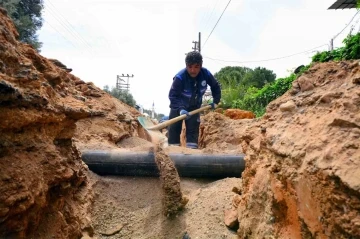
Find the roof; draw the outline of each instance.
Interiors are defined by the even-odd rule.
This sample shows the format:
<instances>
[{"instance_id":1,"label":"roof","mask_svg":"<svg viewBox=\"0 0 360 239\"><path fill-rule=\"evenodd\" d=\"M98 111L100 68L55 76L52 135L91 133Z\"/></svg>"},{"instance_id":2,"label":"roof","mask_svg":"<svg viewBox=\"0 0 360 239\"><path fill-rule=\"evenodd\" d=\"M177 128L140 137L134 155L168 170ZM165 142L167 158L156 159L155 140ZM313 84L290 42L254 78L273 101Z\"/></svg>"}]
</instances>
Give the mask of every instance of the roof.
<instances>
[{"instance_id":1,"label":"roof","mask_svg":"<svg viewBox=\"0 0 360 239\"><path fill-rule=\"evenodd\" d=\"M357 2L357 0L337 0L336 2L331 5L328 9L343 9L348 8L348 9L352 8L356 8Z\"/></svg>"}]
</instances>

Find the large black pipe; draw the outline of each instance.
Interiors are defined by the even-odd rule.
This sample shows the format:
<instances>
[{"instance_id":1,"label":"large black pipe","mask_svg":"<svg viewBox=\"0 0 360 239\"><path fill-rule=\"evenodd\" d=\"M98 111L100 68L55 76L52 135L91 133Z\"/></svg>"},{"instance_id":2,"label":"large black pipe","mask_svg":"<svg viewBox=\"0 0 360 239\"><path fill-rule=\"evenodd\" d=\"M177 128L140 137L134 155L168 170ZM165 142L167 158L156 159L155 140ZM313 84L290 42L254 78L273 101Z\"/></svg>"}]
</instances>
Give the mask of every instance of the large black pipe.
<instances>
[{"instance_id":1,"label":"large black pipe","mask_svg":"<svg viewBox=\"0 0 360 239\"><path fill-rule=\"evenodd\" d=\"M135 176L158 176L159 172L154 159L154 154L151 152L122 152L114 151L95 150L91 151L82 151L82 160L87 164L90 170L100 175L112 175ZM169 156L174 163L180 177L207 178L215 178L240 177L242 172L245 168L244 155L227 155L205 154L188 154L170 153Z\"/></svg>"}]
</instances>

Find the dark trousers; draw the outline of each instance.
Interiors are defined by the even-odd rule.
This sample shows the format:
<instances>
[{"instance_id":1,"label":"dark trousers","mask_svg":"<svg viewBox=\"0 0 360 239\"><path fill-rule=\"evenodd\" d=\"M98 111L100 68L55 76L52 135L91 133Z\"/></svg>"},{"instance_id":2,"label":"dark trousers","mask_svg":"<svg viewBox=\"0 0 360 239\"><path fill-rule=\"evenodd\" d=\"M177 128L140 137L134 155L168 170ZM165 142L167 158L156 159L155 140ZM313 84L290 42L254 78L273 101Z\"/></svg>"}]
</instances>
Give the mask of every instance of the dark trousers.
<instances>
[{"instance_id":1,"label":"dark trousers","mask_svg":"<svg viewBox=\"0 0 360 239\"><path fill-rule=\"evenodd\" d=\"M191 147L195 144L197 149L197 147L199 134L200 118L199 112L198 114L192 115L189 119L185 120L186 130L186 138L187 146L190 145ZM180 136L182 128L182 121L178 121L168 127L168 144L180 144ZM169 116L169 120L178 116L179 116L179 114L178 110L171 109L170 112Z\"/></svg>"}]
</instances>

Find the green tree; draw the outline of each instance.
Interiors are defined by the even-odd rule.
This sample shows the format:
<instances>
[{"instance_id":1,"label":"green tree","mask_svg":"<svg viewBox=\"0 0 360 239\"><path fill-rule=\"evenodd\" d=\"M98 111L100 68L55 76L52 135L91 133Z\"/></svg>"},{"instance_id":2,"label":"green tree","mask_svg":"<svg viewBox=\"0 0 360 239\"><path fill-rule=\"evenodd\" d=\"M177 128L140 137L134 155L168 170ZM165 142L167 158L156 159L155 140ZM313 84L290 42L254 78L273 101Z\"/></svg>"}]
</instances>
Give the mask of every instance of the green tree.
<instances>
[{"instance_id":1,"label":"green tree","mask_svg":"<svg viewBox=\"0 0 360 239\"><path fill-rule=\"evenodd\" d=\"M110 91L108 84L103 87L103 90L111 95L116 98L123 102L132 107L135 107L136 103L136 102L133 97L132 94L125 90L117 89L116 87L112 87Z\"/></svg>"},{"instance_id":2,"label":"green tree","mask_svg":"<svg viewBox=\"0 0 360 239\"><path fill-rule=\"evenodd\" d=\"M240 67L236 66L232 67L228 66L223 68L218 72L214 74L214 77L219 81L223 88L234 87L236 87L242 83L244 79L245 75L252 71L250 68L244 67Z\"/></svg>"},{"instance_id":3,"label":"green tree","mask_svg":"<svg viewBox=\"0 0 360 239\"><path fill-rule=\"evenodd\" d=\"M220 82L222 86L226 88L229 87L236 87L240 85L246 86L246 88L252 86L259 88L263 87L265 84L273 82L276 78L276 74L272 71L262 67L258 67L254 69L251 69L246 67L242 67L236 66L232 67L228 66L228 67L223 68L213 76Z\"/></svg>"},{"instance_id":4,"label":"green tree","mask_svg":"<svg viewBox=\"0 0 360 239\"><path fill-rule=\"evenodd\" d=\"M258 67L256 68L247 75L249 75L247 79L246 77L246 80L245 84L248 85L258 88L261 88L267 84L270 83L274 82L276 78L276 74L272 71L262 67Z\"/></svg>"},{"instance_id":5,"label":"green tree","mask_svg":"<svg viewBox=\"0 0 360 239\"><path fill-rule=\"evenodd\" d=\"M43 21L41 12L43 8L43 0L0 0L0 5L7 10L9 16L13 21L16 27L19 34L19 40L23 42L32 45L39 52L42 44L39 40L36 33L42 26Z\"/></svg>"},{"instance_id":6,"label":"green tree","mask_svg":"<svg viewBox=\"0 0 360 239\"><path fill-rule=\"evenodd\" d=\"M245 95L249 87L261 88L266 84L274 82L277 76L272 71L262 67L258 67L254 69L252 69L245 67L236 66L232 67L228 66L228 67L223 68L218 72L214 76L220 83L222 87L222 107L226 108L230 108L235 100L242 99Z\"/></svg>"}]
</instances>

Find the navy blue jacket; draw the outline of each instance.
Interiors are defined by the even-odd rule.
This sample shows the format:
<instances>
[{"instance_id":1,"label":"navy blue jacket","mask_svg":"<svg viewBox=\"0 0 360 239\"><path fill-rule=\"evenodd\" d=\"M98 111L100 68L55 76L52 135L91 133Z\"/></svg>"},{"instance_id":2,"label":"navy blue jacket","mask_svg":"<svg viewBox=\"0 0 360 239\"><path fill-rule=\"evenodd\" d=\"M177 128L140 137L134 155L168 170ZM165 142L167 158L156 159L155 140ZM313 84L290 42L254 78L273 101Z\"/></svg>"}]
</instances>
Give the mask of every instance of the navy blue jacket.
<instances>
[{"instance_id":1,"label":"navy blue jacket","mask_svg":"<svg viewBox=\"0 0 360 239\"><path fill-rule=\"evenodd\" d=\"M182 110L180 109L193 110L200 107L202 103L202 98L207 88L207 85L209 85L212 93L214 103L217 104L220 102L221 96L221 91L219 83L210 72L210 71L203 67L202 67L200 71L195 80L188 74L186 68L177 73L173 79L173 83L169 92L170 106L171 109Z\"/></svg>"}]
</instances>

